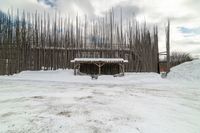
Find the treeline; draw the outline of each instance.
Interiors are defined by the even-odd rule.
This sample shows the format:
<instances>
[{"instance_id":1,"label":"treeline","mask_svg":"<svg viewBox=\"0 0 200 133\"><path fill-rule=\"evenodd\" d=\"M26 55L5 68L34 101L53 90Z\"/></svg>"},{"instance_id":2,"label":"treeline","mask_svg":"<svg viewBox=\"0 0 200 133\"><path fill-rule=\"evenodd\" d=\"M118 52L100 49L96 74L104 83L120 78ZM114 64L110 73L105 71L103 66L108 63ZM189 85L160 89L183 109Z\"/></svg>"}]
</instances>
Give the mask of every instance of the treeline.
<instances>
[{"instance_id":1,"label":"treeline","mask_svg":"<svg viewBox=\"0 0 200 133\"><path fill-rule=\"evenodd\" d=\"M188 53L184 52L180 52L176 51L177 52L173 51L175 52L171 52L170 59L170 67L173 67L183 63L186 62L194 60L192 56Z\"/></svg>"},{"instance_id":2,"label":"treeline","mask_svg":"<svg viewBox=\"0 0 200 133\"><path fill-rule=\"evenodd\" d=\"M0 11L0 73L2 73L6 70L6 74L11 74L25 70L57 69L60 68L72 68L71 60L76 57L100 58L117 58L119 57L130 60L126 67L126 71L147 72L158 72L158 31L156 26L149 28L146 23L140 24L132 18L129 20L123 20L122 11L119 19L115 19L115 14L111 11L101 18L97 18L92 20L87 18L87 16L83 17L76 16L74 17L62 17L60 13L50 14L45 12L41 13L35 12L36 13L20 12L18 9L16 12L10 11L6 14Z\"/></svg>"}]
</instances>

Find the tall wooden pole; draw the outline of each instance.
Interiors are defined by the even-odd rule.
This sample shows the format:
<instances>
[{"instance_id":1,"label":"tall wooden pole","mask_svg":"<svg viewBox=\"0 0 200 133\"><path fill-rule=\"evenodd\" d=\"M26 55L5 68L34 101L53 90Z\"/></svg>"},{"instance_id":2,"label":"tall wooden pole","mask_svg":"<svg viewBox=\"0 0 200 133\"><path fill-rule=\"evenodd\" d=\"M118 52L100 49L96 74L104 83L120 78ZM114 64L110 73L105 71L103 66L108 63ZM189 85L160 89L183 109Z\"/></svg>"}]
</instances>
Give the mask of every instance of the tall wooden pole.
<instances>
[{"instance_id":1,"label":"tall wooden pole","mask_svg":"<svg viewBox=\"0 0 200 133\"><path fill-rule=\"evenodd\" d=\"M166 46L167 58L167 74L170 70L170 20L168 20L168 23L166 37L167 37L166 40L167 38L166 42Z\"/></svg>"}]
</instances>

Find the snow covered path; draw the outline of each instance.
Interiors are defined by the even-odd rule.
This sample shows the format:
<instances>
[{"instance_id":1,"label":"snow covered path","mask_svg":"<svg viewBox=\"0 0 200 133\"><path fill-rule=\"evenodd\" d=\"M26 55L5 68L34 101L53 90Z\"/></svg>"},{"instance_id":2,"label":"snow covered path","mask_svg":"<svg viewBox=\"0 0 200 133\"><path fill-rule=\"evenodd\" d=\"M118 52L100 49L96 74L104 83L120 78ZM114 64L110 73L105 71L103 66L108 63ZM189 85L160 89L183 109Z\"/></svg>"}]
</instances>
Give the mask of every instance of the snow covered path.
<instances>
[{"instance_id":1,"label":"snow covered path","mask_svg":"<svg viewBox=\"0 0 200 133\"><path fill-rule=\"evenodd\" d=\"M94 81L87 77L82 77L84 80L77 82L41 81L36 81L25 80L15 77L14 79L5 77L0 77L0 133L108 133L189 133L200 133L200 89L195 85L190 84L184 85L176 83L172 81L165 81L152 74L145 74L134 76L134 74L120 79L114 79L110 81L101 81L101 79ZM123 81L128 83L117 83ZM158 82L157 85L153 83ZM128 80L125 78L131 78Z\"/></svg>"}]
</instances>

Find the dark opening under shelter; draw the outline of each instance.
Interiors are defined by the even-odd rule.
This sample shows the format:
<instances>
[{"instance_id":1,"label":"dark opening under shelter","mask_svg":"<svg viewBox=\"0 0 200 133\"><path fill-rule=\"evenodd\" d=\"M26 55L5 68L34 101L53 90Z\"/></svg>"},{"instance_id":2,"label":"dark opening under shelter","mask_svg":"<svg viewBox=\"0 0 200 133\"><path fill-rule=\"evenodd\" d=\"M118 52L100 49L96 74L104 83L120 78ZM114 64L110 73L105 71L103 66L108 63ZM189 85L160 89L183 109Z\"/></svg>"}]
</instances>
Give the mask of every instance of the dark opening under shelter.
<instances>
[{"instance_id":1,"label":"dark opening under shelter","mask_svg":"<svg viewBox=\"0 0 200 133\"><path fill-rule=\"evenodd\" d=\"M80 72L82 73L89 74L96 74L100 75L103 74L110 75L119 74L119 73L124 75L125 69L125 63L128 63L128 60L124 60L123 58L76 58L73 60L71 60L71 63L74 63L74 75L78 75L76 74Z\"/></svg>"}]
</instances>

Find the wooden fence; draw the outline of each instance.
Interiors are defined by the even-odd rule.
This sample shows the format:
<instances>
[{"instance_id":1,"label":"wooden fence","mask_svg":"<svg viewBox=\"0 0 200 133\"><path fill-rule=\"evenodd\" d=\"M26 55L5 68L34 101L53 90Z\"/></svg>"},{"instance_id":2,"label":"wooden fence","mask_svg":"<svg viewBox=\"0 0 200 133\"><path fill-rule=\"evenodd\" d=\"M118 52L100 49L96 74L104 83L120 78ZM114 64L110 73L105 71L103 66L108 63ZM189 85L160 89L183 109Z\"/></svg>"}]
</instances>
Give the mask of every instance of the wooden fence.
<instances>
[{"instance_id":1,"label":"wooden fence","mask_svg":"<svg viewBox=\"0 0 200 133\"><path fill-rule=\"evenodd\" d=\"M132 19L123 22L123 16L120 16L120 21L116 21L114 13L111 11L104 16L106 17L93 20L88 20L86 16L85 19L80 19L77 15L75 21L69 17L63 18L58 14L56 12L55 15L52 19L49 14L44 13L44 14L37 13L33 14L16 11L16 14L12 12L8 12L7 14L0 14L0 74L12 74L26 70L55 70L60 68L64 69L69 68L67 69L73 68L73 64L69 62L75 58L122 58L129 61L124 68L128 72L159 72L158 65L159 61L158 48L158 31L157 26L149 27L146 23L140 24Z\"/></svg>"},{"instance_id":2,"label":"wooden fence","mask_svg":"<svg viewBox=\"0 0 200 133\"><path fill-rule=\"evenodd\" d=\"M28 54L24 53L22 49L17 50L19 49L11 48L11 46L9 50L15 53L21 53L20 56L16 55L15 58L10 58L9 53L7 53L8 55L3 58L0 59L0 75L8 75L16 73L25 70L46 70L67 69L72 69L73 65L70 61L74 59L75 58L82 58L80 57L89 58L121 58L129 60L129 61L130 62L125 65L125 71L128 72L148 72L146 71L154 72L158 72L158 64L154 62L147 62L150 64L146 65L147 63L143 64L142 60L137 55L136 56L134 51L128 50L117 50L87 49L88 50L82 49L50 49L48 48L44 49L34 48L30 48ZM2 48L1 47L0 52L0 53L4 53L1 51L6 51ZM151 56L148 56L149 59L153 61L153 59L150 59ZM149 66L147 67L144 66Z\"/></svg>"}]
</instances>

